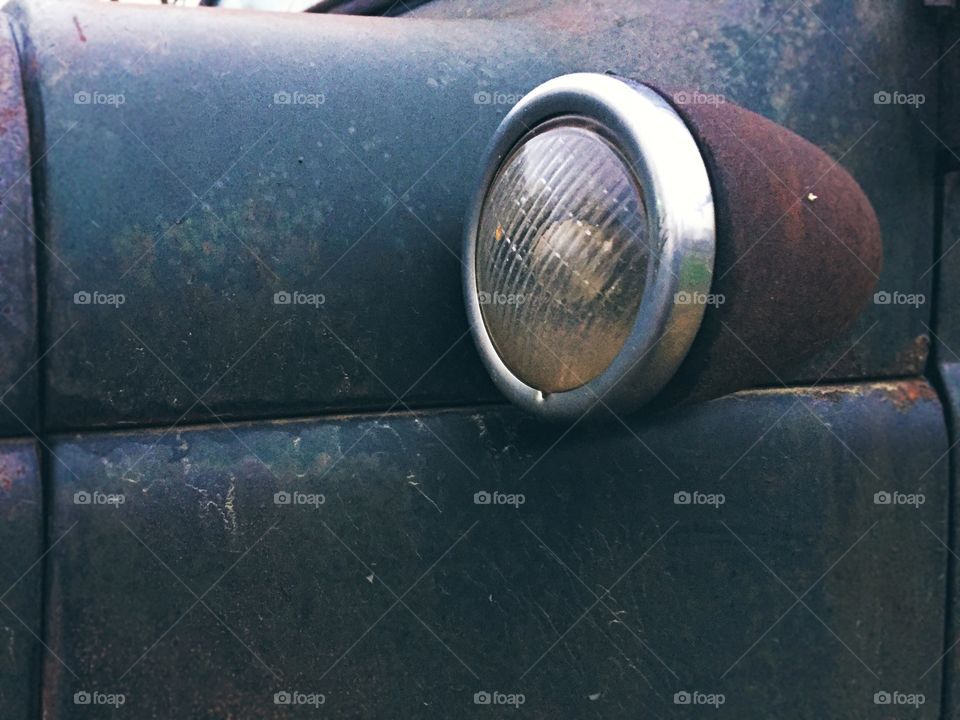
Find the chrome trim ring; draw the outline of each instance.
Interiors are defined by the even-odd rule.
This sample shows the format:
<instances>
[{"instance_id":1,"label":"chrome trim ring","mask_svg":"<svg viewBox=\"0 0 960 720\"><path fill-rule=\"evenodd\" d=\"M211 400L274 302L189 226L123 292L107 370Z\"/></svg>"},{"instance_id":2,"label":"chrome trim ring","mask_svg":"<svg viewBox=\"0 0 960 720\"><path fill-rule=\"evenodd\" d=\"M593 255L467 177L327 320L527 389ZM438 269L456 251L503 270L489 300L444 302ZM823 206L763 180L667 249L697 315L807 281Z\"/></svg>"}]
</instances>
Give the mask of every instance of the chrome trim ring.
<instances>
[{"instance_id":1,"label":"chrome trim ring","mask_svg":"<svg viewBox=\"0 0 960 720\"><path fill-rule=\"evenodd\" d=\"M671 379L686 355L700 327L712 279L715 251L715 222L712 192L704 160L685 122L662 96L644 85L613 76L591 73L577 73L554 78L531 91L506 115L488 147L480 189L469 209L465 226L464 287L469 324L482 359L499 389L517 405L542 417L571 420L606 409L619 413L634 410L654 396ZM476 245L482 207L493 179L513 148L540 125L563 115L598 123L626 159L642 191L647 214L648 237L654 240L642 297L631 332L617 356L603 372L578 388L547 394L519 380L503 362L489 336L482 315L476 277Z\"/></svg>"}]
</instances>

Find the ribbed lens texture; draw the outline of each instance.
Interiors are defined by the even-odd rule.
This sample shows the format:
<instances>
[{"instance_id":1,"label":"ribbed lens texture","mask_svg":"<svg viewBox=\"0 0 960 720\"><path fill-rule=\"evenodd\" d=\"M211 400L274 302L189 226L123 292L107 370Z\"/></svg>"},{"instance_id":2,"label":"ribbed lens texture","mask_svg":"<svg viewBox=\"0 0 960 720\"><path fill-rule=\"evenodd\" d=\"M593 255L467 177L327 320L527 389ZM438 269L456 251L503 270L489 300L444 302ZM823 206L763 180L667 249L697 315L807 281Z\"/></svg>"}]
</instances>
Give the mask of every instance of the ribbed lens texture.
<instances>
[{"instance_id":1,"label":"ribbed lens texture","mask_svg":"<svg viewBox=\"0 0 960 720\"><path fill-rule=\"evenodd\" d=\"M636 183L618 152L594 131L576 126L558 126L535 135L512 153L496 177L482 207L476 251L477 288L487 331L504 363L521 381L546 393L575 389L602 373L622 348L632 329L645 284L649 253L645 209Z\"/></svg>"}]
</instances>

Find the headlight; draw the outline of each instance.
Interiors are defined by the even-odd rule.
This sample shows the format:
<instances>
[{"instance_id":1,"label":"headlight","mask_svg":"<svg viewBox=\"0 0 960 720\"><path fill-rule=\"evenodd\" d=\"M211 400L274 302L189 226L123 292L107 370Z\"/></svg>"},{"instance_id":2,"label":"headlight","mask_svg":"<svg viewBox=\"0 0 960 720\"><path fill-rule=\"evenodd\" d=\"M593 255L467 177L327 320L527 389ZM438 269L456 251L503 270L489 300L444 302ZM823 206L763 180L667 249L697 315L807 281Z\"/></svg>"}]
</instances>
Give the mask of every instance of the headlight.
<instances>
[{"instance_id":1,"label":"headlight","mask_svg":"<svg viewBox=\"0 0 960 720\"><path fill-rule=\"evenodd\" d=\"M629 410L650 398L673 375L693 341L703 315L704 303L682 301L709 293L713 267L715 234L712 194L703 159L684 122L663 98L647 87L605 75L575 74L549 81L526 96L505 118L492 141L481 190L466 226L465 285L470 320L481 355L501 390L522 406L551 417L576 417L600 405Z\"/></svg>"},{"instance_id":2,"label":"headlight","mask_svg":"<svg viewBox=\"0 0 960 720\"><path fill-rule=\"evenodd\" d=\"M485 329L503 362L519 380L543 392L556 393L580 387L603 372L621 350L632 329L646 281L649 242L646 215L639 185L624 156L596 125L575 117L545 123L520 141L499 169L481 209L475 264L478 292Z\"/></svg>"}]
</instances>

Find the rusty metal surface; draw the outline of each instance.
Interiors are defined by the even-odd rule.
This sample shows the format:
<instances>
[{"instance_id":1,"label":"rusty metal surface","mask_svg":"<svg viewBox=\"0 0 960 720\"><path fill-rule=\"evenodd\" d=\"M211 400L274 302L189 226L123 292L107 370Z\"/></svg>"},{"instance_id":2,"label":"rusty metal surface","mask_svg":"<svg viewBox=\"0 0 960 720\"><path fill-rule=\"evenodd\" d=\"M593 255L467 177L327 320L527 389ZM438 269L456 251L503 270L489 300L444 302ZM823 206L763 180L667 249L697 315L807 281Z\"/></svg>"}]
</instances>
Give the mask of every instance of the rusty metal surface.
<instances>
[{"instance_id":1,"label":"rusty metal surface","mask_svg":"<svg viewBox=\"0 0 960 720\"><path fill-rule=\"evenodd\" d=\"M672 402L719 396L740 388L780 384L782 376L837 341L872 300L882 264L881 235L875 212L855 180L834 159L801 137L730 102L694 103L694 90L663 92L688 124L706 161L713 191L717 239L713 281L710 293L724 301L707 305L700 330L681 368L658 400Z\"/></svg>"},{"instance_id":2,"label":"rusty metal surface","mask_svg":"<svg viewBox=\"0 0 960 720\"><path fill-rule=\"evenodd\" d=\"M839 5L812 3L845 46L798 4L782 18L775 32L761 35L777 12L747 4L696 4L696 13L649 3L577 13L559 3L541 23L519 13L506 19L447 21L278 15L267 31L256 13L222 13L212 34L208 14L98 3L42 2L13 6L25 38L31 106L37 108L45 214L44 334L53 348L47 357L46 413L51 427L65 428L205 420L215 414L243 418L390 407L450 405L498 400L469 343L458 283L460 226L485 143L514 98L552 76L575 70L610 70L664 86L709 88L727 70L726 97L806 136L849 169L877 209L887 255L879 289L929 294L931 169L931 138L912 109L874 105L875 91L904 87L935 50L917 14L901 6L844 10ZM923 369L929 307L874 306L832 347L782 378L791 383L820 378L903 376ZM276 306L273 294L287 290L325 296L323 308ZM75 304L77 292L124 295L121 307ZM323 103L276 106L276 92L324 95ZM76 94L123 95L123 104L77 103ZM921 112L933 112L936 104L932 91ZM851 51L883 77L878 82Z\"/></svg>"},{"instance_id":3,"label":"rusty metal surface","mask_svg":"<svg viewBox=\"0 0 960 720\"><path fill-rule=\"evenodd\" d=\"M38 356L34 228L30 150L25 106L18 54L8 19L0 16L0 435L22 434L37 424L38 380L33 366Z\"/></svg>"},{"instance_id":4,"label":"rusty metal surface","mask_svg":"<svg viewBox=\"0 0 960 720\"><path fill-rule=\"evenodd\" d=\"M575 0L542 3L537 0L447 0L415 8L407 17L463 19L481 28L486 21L526 27L535 37L534 44L576 62L577 70L606 70L666 87L693 88L705 96L725 98L792 130L838 160L860 184L877 213L884 242L884 267L877 287L880 292L925 298L920 308L906 304L870 304L859 320L833 345L783 377L790 382L813 382L821 377L850 378L921 373L927 361L932 290L931 278L934 190L934 155L939 143L934 135L939 101L936 71L927 72L940 55L936 15L913 0L879 3L833 0L709 3L688 0L623 3L607 0L591 3L589 13ZM923 96L919 106L884 102L895 93L900 97ZM954 29L947 46L960 36Z\"/></svg>"},{"instance_id":5,"label":"rusty metal surface","mask_svg":"<svg viewBox=\"0 0 960 720\"><path fill-rule=\"evenodd\" d=\"M40 563L44 545L43 536L44 526L39 465L34 443L26 441L2 440L0 444L0 567L0 715L6 720L35 720L39 715L42 646L35 639L43 636L42 617L42 593L43 567Z\"/></svg>"},{"instance_id":6,"label":"rusty metal surface","mask_svg":"<svg viewBox=\"0 0 960 720\"><path fill-rule=\"evenodd\" d=\"M291 716L272 700L282 690L324 695L323 717L489 717L499 709L473 703L476 692L524 693L526 718L687 718L690 709L673 703L676 692L724 693L721 709L699 708L717 718L878 718L875 692L923 693L925 701L910 717L937 719L940 675L926 672L941 654L945 549L931 533L946 532L947 469L935 462L947 447L942 408L928 384L912 382L742 393L644 423L563 432L510 410L469 410L204 427L166 434L157 431L65 436L53 444L51 537L74 528L51 552L51 649L79 676L75 678L50 654L46 661L47 719L75 718L74 692L124 694L124 713L140 718L275 718ZM876 493L924 494L918 506L877 503ZM724 494L715 505L677 503L676 493ZM516 504L478 504L475 494L495 491ZM123 504L76 501L83 492L124 498ZM277 492L304 499L277 503ZM315 716L307 706L292 716Z\"/></svg>"},{"instance_id":7,"label":"rusty metal surface","mask_svg":"<svg viewBox=\"0 0 960 720\"><path fill-rule=\"evenodd\" d=\"M948 495L943 410L927 384L915 381L738 394L623 428L577 429L565 436L508 410L485 408L122 433L61 436L53 444L47 636L45 718L78 718L74 692L124 693L126 714L144 718L289 717L273 700L277 690L325 693L324 716L486 717L497 710L473 704L476 691L524 692L531 717L674 717L688 714L671 701L677 691L723 692L727 700L717 717L850 718L877 716L876 691L923 692L926 702L910 717L937 718ZM66 2L14 8L23 36L48 247L42 261L49 357L48 418L58 428L258 416L403 405L394 392L414 406L497 400L463 335L457 263L460 211L472 188L471 169L511 97L562 71L608 69L664 85L707 88L714 74L729 69L728 97L800 132L849 167L877 208L888 252L880 288L930 292L931 138L908 109L872 107L866 97L882 88L907 87L933 59L913 4L638 4L625 8L557 3L544 21L517 19L446 22L287 17L266 28L260 16L226 12L212 25L175 11ZM927 307L872 307L844 339L783 379L918 373L926 360ZM40 553L39 490L33 449L16 443L0 466L0 570L14 582ZM0 624L0 707L35 719L34 645L6 616ZM40 584L33 569L6 599L39 635ZM326 316L274 305L274 292L324 292ZM324 115L310 105L278 120L275 92L325 93ZM722 509L675 505L675 492L725 492ZM522 508L474 504L475 492L525 493ZM875 492L924 493L918 509L877 505ZM274 492L325 493L322 507L276 505ZM74 302L75 292L125 295L117 308ZM97 493L121 493L123 506L100 505Z\"/></svg>"}]
</instances>

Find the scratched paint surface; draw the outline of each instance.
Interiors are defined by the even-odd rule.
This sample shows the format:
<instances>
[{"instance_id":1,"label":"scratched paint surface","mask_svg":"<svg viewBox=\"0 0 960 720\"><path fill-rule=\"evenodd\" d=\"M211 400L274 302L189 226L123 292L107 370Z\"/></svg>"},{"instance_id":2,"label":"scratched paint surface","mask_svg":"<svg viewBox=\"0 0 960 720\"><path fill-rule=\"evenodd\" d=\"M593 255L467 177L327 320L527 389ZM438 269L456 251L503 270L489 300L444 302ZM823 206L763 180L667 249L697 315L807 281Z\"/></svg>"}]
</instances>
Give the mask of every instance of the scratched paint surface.
<instances>
[{"instance_id":1,"label":"scratched paint surface","mask_svg":"<svg viewBox=\"0 0 960 720\"><path fill-rule=\"evenodd\" d=\"M35 638L42 636L41 590L43 575L43 566L37 563L43 553L43 508L37 455L32 442L11 440L0 442L0 589L0 715L11 720L33 720L38 717L41 649Z\"/></svg>"},{"instance_id":2,"label":"scratched paint surface","mask_svg":"<svg viewBox=\"0 0 960 720\"><path fill-rule=\"evenodd\" d=\"M30 150L19 58L8 18L0 16L0 201L0 334L0 435L24 434L36 426L38 410L36 361L38 344L37 321L37 283Z\"/></svg>"},{"instance_id":3,"label":"scratched paint surface","mask_svg":"<svg viewBox=\"0 0 960 720\"><path fill-rule=\"evenodd\" d=\"M591 11L563 2L546 15L457 20L274 16L268 32L256 14L222 13L212 34L205 14L166 13L156 9L56 2L14 6L25 29L29 93L42 107L46 216L45 333L51 342L63 338L48 355L47 419L58 429L210 419L212 412L242 418L395 407L448 406L498 400L466 334L459 258L463 213L474 191L483 149L514 99L551 76L575 70L617 71L660 84L718 92L796 131L839 158L863 186L880 215L886 260L879 288L929 294L933 139L917 121L936 111L934 78L913 82L932 61L937 45L919 4L809 3L838 39L800 3L598 3ZM902 376L920 372L926 356L927 306L871 306L854 329L823 355L782 378L789 382L817 379L829 368L832 378ZM914 87L931 98L919 113L873 103L877 90ZM77 291L125 295L123 305L77 305ZM282 292L324 296L324 304L277 304L273 298ZM77 92L123 96L123 103L77 103ZM449 3L432 3L420 12L438 12Z\"/></svg>"},{"instance_id":4,"label":"scratched paint surface","mask_svg":"<svg viewBox=\"0 0 960 720\"><path fill-rule=\"evenodd\" d=\"M76 679L51 657L46 666L49 717L71 718L73 693L83 689L126 694L126 711L140 717L288 717L272 700L277 691L324 695L324 717L486 717L492 708L473 704L476 692L523 693L529 717L681 717L688 710L673 703L674 693L695 690L726 695L717 717L753 717L757 708L780 718L875 717L874 692L903 688L927 695L915 717L937 718L939 673L926 673L940 654L943 623L942 581L946 551L931 533L945 533L946 467L934 463L946 447L942 411L929 385L910 383L842 386L810 392L760 391L732 396L657 420L562 433L508 410L469 410L270 423L62 438L55 443L53 536L78 523L51 554L51 647L77 674ZM920 507L875 504L875 493L924 494ZM675 504L682 492L724 496L724 502ZM76 504L77 492L123 497L123 502Z\"/></svg>"}]
</instances>

